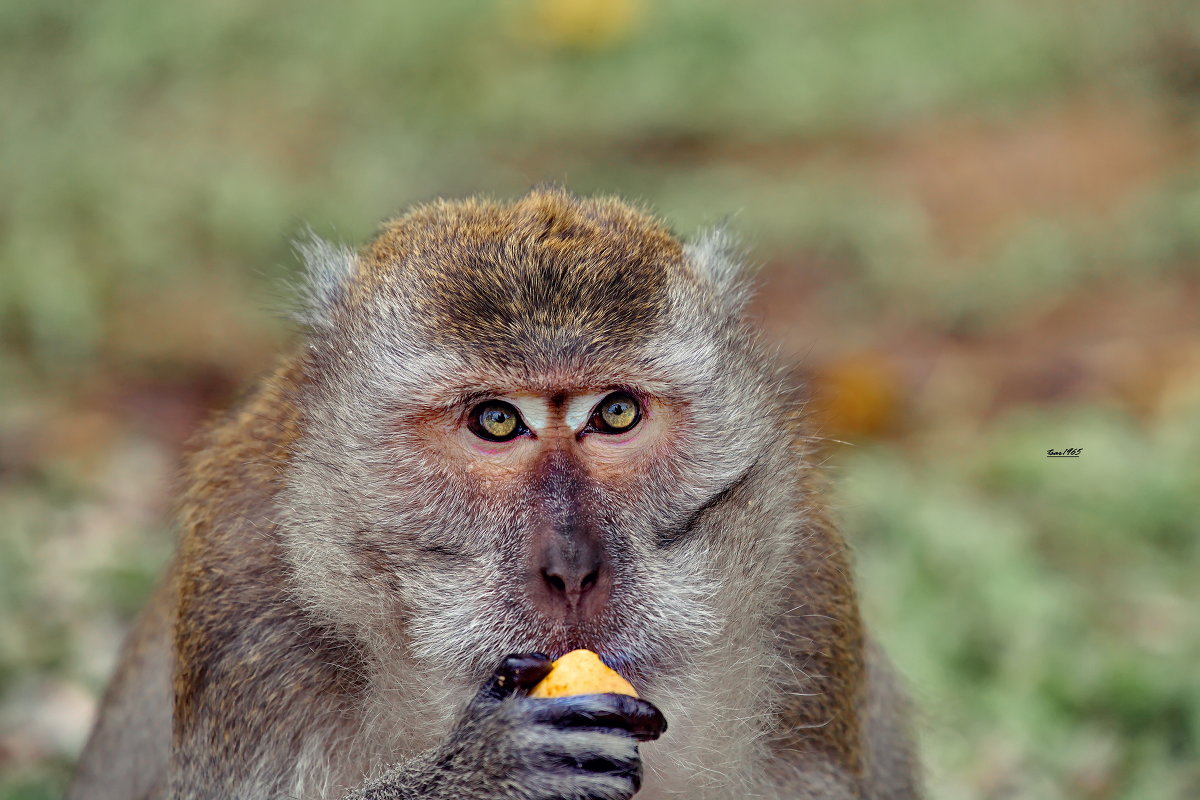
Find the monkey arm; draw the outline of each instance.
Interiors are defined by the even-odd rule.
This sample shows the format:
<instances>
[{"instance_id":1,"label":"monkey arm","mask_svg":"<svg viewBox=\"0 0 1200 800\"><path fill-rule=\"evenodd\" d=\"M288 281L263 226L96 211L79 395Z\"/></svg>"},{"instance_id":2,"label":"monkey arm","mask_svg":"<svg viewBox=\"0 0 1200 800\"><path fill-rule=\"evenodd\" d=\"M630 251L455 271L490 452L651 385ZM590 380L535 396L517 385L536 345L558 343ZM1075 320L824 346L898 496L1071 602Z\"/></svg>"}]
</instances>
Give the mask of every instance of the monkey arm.
<instances>
[{"instance_id":1,"label":"monkey arm","mask_svg":"<svg viewBox=\"0 0 1200 800\"><path fill-rule=\"evenodd\" d=\"M395 765L382 777L346 794L342 800L414 800L421 798L466 797L466 795L448 793L451 788L448 781L437 781L440 770L435 755L431 752Z\"/></svg>"},{"instance_id":2,"label":"monkey arm","mask_svg":"<svg viewBox=\"0 0 1200 800\"><path fill-rule=\"evenodd\" d=\"M523 695L549 672L551 662L544 655L509 655L466 708L447 741L430 752L400 764L379 779L347 795L343 800L460 800L502 798L546 800L563 797L630 798L640 788L642 767L636 743L657 738L667 727L659 710L644 700L617 694L600 694L550 699L530 698Z\"/></svg>"},{"instance_id":3,"label":"monkey arm","mask_svg":"<svg viewBox=\"0 0 1200 800\"><path fill-rule=\"evenodd\" d=\"M627 800L641 787L641 763L637 743L658 737L666 726L661 713L646 701L624 695L604 694L548 699L527 697L523 694L549 672L550 660L543 655L508 656L462 712L447 738L436 747L395 764L382 776L344 795L344 800L548 800L563 797ZM197 714L187 712L182 721L177 713L177 740L173 779L173 798L309 796L303 775L286 771L305 758L281 754L293 727L270 724L258 730L259 736L246 737L246 719L229 719L225 730L197 722ZM220 709L202 706L204 720L219 718ZM267 763L277 771L262 771L264 742L270 744ZM322 697L307 698L306 710ZM221 681L228 695L230 674ZM268 715L282 713L277 709L263 709ZM244 707L239 697L234 708Z\"/></svg>"}]
</instances>

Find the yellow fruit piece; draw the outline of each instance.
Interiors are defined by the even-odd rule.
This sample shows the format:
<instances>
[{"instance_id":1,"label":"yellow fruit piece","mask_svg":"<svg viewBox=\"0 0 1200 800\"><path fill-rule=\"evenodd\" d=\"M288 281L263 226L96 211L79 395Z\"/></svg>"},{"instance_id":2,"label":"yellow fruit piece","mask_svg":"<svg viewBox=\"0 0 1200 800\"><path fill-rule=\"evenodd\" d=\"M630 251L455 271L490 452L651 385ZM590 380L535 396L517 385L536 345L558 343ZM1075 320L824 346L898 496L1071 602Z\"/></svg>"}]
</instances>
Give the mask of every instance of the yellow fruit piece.
<instances>
[{"instance_id":1,"label":"yellow fruit piece","mask_svg":"<svg viewBox=\"0 0 1200 800\"><path fill-rule=\"evenodd\" d=\"M531 690L530 697L550 698L599 693L615 693L638 697L632 685L601 661L598 655L590 650L578 649L564 655L553 663L551 672Z\"/></svg>"}]
</instances>

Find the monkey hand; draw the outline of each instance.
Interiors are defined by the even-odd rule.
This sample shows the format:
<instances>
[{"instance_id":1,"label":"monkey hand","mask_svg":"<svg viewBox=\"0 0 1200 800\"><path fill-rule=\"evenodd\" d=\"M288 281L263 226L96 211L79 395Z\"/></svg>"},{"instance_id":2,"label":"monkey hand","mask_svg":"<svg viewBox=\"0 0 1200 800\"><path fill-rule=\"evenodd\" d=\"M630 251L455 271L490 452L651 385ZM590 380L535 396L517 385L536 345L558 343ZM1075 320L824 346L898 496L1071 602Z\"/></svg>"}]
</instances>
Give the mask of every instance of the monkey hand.
<instances>
[{"instance_id":1,"label":"monkey hand","mask_svg":"<svg viewBox=\"0 0 1200 800\"><path fill-rule=\"evenodd\" d=\"M540 654L507 656L467 709L441 756L448 770L484 782L463 795L485 797L505 795L504 786L518 789L513 796L531 800L569 797L602 800L628 800L641 786L642 767L637 742L656 739L667 727L662 714L649 702L620 694L593 694L549 699L527 697L526 693L551 671L551 660Z\"/></svg>"},{"instance_id":2,"label":"monkey hand","mask_svg":"<svg viewBox=\"0 0 1200 800\"><path fill-rule=\"evenodd\" d=\"M400 766L376 782L349 796L346 800L407 800L415 797L463 800L550 800L573 797L582 800L629 800L641 787L642 765L636 743L656 739L666 730L666 721L657 708L645 701L630 696L607 693L554 698L530 698L526 693L551 671L551 660L542 654L508 655L467 707L445 743L430 753Z\"/></svg>"}]
</instances>

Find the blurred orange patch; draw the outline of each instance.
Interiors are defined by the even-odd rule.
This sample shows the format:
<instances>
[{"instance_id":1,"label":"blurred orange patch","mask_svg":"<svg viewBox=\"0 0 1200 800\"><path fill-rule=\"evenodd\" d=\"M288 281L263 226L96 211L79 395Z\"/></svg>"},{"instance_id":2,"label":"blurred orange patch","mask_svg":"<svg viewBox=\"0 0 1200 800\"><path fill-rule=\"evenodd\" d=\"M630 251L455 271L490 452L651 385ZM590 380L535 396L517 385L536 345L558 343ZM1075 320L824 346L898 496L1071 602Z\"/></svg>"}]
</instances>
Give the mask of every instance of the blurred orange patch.
<instances>
[{"instance_id":1,"label":"blurred orange patch","mask_svg":"<svg viewBox=\"0 0 1200 800\"><path fill-rule=\"evenodd\" d=\"M897 418L899 405L902 394L898 385L899 377L890 362L879 352L865 351L838 356L819 367L812 376L813 406L822 434L834 438L861 438L881 435L892 429Z\"/></svg>"}]
</instances>

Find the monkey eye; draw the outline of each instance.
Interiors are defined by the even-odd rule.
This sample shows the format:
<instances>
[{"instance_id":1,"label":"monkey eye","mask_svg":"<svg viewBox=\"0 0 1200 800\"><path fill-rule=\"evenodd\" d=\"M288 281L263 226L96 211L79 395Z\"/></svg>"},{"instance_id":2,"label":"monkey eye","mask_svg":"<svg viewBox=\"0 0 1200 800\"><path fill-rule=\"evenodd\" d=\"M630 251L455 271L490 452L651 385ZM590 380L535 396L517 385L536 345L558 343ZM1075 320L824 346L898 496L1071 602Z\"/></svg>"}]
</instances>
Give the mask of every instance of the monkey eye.
<instances>
[{"instance_id":1,"label":"monkey eye","mask_svg":"<svg viewBox=\"0 0 1200 800\"><path fill-rule=\"evenodd\" d=\"M589 427L598 432L609 434L623 433L633 428L641 419L641 410L637 400L626 392L618 391L606 396L595 408L589 421Z\"/></svg>"},{"instance_id":2,"label":"monkey eye","mask_svg":"<svg viewBox=\"0 0 1200 800\"><path fill-rule=\"evenodd\" d=\"M484 440L496 442L508 441L527 431L516 408L510 404L499 400L488 400L473 408L468 419L468 427L475 435Z\"/></svg>"}]
</instances>

